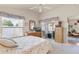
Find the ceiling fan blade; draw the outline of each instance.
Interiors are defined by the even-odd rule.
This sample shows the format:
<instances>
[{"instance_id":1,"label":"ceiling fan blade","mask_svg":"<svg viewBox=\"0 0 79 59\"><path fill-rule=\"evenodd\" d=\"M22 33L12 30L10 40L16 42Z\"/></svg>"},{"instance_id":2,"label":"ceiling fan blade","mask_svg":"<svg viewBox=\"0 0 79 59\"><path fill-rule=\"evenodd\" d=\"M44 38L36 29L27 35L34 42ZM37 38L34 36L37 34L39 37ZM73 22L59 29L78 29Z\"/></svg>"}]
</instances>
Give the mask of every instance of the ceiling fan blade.
<instances>
[{"instance_id":1,"label":"ceiling fan blade","mask_svg":"<svg viewBox=\"0 0 79 59\"><path fill-rule=\"evenodd\" d=\"M42 7L45 9L52 9L49 7Z\"/></svg>"},{"instance_id":2,"label":"ceiling fan blade","mask_svg":"<svg viewBox=\"0 0 79 59\"><path fill-rule=\"evenodd\" d=\"M36 9L38 7L31 7L33 8L28 8L31 9Z\"/></svg>"},{"instance_id":3,"label":"ceiling fan blade","mask_svg":"<svg viewBox=\"0 0 79 59\"><path fill-rule=\"evenodd\" d=\"M47 9L48 10L52 9L48 6L44 5L40 4L40 5L35 6L29 9L34 10L38 10L39 13L43 12L44 8L46 10Z\"/></svg>"}]
</instances>

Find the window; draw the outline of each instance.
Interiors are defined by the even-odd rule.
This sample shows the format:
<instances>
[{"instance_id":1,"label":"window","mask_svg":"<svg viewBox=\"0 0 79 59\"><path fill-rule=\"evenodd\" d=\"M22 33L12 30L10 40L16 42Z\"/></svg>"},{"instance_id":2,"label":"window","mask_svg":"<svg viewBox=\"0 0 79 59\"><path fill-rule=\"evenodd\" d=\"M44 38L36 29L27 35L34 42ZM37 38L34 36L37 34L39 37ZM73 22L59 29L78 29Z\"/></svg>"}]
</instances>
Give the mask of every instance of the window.
<instances>
[{"instance_id":1,"label":"window","mask_svg":"<svg viewBox=\"0 0 79 59\"><path fill-rule=\"evenodd\" d=\"M20 18L14 18L16 17L12 18L14 17L9 17L1 16L1 19L0 24L1 22L0 27L0 37L3 38L9 38L23 36L25 34L23 33L24 31L23 32L24 26L24 19Z\"/></svg>"},{"instance_id":2,"label":"window","mask_svg":"<svg viewBox=\"0 0 79 59\"><path fill-rule=\"evenodd\" d=\"M23 19L16 19L10 18L2 17L2 27L23 27Z\"/></svg>"}]
</instances>

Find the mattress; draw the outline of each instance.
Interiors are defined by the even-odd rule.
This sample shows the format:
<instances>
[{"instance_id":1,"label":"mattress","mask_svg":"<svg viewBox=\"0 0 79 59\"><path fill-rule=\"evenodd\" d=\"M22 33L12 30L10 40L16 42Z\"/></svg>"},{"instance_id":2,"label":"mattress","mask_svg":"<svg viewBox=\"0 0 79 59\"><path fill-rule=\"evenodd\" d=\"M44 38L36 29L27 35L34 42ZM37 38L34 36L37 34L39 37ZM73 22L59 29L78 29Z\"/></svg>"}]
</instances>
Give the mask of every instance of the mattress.
<instances>
[{"instance_id":1,"label":"mattress","mask_svg":"<svg viewBox=\"0 0 79 59\"><path fill-rule=\"evenodd\" d=\"M52 48L51 45L48 40L42 38L31 36L26 36L22 37L14 38L12 39L15 40L17 42L18 46L19 47L13 48L8 48L1 46L0 47L0 53L3 54L43 54L48 53L48 50L49 52Z\"/></svg>"}]
</instances>

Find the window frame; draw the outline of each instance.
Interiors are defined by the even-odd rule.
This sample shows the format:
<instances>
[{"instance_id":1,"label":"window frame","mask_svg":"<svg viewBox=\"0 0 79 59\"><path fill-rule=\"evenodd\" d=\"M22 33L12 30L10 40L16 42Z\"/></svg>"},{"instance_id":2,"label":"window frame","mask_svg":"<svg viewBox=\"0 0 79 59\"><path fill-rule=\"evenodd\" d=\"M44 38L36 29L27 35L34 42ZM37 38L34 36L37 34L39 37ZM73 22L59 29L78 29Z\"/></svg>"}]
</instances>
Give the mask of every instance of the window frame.
<instances>
[{"instance_id":1,"label":"window frame","mask_svg":"<svg viewBox=\"0 0 79 59\"><path fill-rule=\"evenodd\" d=\"M1 37L0 38L3 39L5 37L2 37L3 33L2 35L3 31L3 29L6 28L15 28L13 29L18 28L22 28L23 32L23 37L25 34L25 18L21 19L18 19L19 20L23 20L23 26L21 27L16 26L18 27L4 27L2 21L3 20L2 17L6 17L4 16L0 16L1 18ZM16 19L17 20L17 18L13 18ZM7 16L6 18L8 18ZM18 37L20 37L19 35ZM12 38L14 38L13 36ZM16 35L16 37L17 37L17 36Z\"/></svg>"}]
</instances>

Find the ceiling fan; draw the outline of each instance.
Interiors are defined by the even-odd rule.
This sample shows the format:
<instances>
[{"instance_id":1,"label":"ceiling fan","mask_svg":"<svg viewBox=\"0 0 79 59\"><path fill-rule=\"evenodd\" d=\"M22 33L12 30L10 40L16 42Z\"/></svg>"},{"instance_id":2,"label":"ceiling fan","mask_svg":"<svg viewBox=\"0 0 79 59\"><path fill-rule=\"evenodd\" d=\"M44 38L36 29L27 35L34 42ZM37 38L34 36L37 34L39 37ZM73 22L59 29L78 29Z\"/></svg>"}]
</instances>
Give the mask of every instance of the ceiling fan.
<instances>
[{"instance_id":1,"label":"ceiling fan","mask_svg":"<svg viewBox=\"0 0 79 59\"><path fill-rule=\"evenodd\" d=\"M51 8L50 7L43 4L39 4L39 5L34 6L36 7L31 7L30 10L34 10L37 9L39 13L43 12L45 8L45 10L50 10Z\"/></svg>"}]
</instances>

